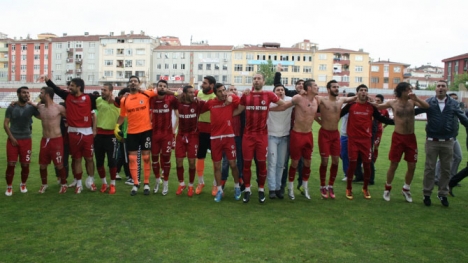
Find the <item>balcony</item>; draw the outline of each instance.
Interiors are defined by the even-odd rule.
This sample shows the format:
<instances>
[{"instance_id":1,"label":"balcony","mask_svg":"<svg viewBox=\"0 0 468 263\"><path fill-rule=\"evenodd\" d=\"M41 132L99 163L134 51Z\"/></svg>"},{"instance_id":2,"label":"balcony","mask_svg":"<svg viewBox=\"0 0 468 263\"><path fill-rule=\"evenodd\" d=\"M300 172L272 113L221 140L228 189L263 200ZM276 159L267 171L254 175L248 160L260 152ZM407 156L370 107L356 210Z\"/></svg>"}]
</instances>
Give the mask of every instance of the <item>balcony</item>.
<instances>
[{"instance_id":1,"label":"balcony","mask_svg":"<svg viewBox=\"0 0 468 263\"><path fill-rule=\"evenodd\" d=\"M342 81L338 82L338 85L341 86L349 86L349 81Z\"/></svg>"},{"instance_id":2,"label":"balcony","mask_svg":"<svg viewBox=\"0 0 468 263\"><path fill-rule=\"evenodd\" d=\"M7 62L10 60L8 58L2 57L0 55L0 62Z\"/></svg>"},{"instance_id":3,"label":"balcony","mask_svg":"<svg viewBox=\"0 0 468 263\"><path fill-rule=\"evenodd\" d=\"M69 54L73 54L73 49L71 48L67 48L67 50L66 50Z\"/></svg>"},{"instance_id":4,"label":"balcony","mask_svg":"<svg viewBox=\"0 0 468 263\"><path fill-rule=\"evenodd\" d=\"M80 64L81 66L82 62L82 59L81 58L77 58L76 60L76 64Z\"/></svg>"},{"instance_id":5,"label":"balcony","mask_svg":"<svg viewBox=\"0 0 468 263\"><path fill-rule=\"evenodd\" d=\"M9 48L7 47L0 47L0 52L4 52L8 53L9 52Z\"/></svg>"},{"instance_id":6,"label":"balcony","mask_svg":"<svg viewBox=\"0 0 468 263\"><path fill-rule=\"evenodd\" d=\"M83 73L82 72L82 69L76 69L76 73L79 74Z\"/></svg>"},{"instance_id":7,"label":"balcony","mask_svg":"<svg viewBox=\"0 0 468 263\"><path fill-rule=\"evenodd\" d=\"M73 58L67 58L66 61L68 63L72 63L73 62Z\"/></svg>"},{"instance_id":8,"label":"balcony","mask_svg":"<svg viewBox=\"0 0 468 263\"><path fill-rule=\"evenodd\" d=\"M341 71L334 71L333 74L335 76L341 76L348 75L349 77L350 71L348 70L343 70Z\"/></svg>"},{"instance_id":9,"label":"balcony","mask_svg":"<svg viewBox=\"0 0 468 263\"><path fill-rule=\"evenodd\" d=\"M66 71L66 74L73 74L73 70L70 69Z\"/></svg>"}]
</instances>

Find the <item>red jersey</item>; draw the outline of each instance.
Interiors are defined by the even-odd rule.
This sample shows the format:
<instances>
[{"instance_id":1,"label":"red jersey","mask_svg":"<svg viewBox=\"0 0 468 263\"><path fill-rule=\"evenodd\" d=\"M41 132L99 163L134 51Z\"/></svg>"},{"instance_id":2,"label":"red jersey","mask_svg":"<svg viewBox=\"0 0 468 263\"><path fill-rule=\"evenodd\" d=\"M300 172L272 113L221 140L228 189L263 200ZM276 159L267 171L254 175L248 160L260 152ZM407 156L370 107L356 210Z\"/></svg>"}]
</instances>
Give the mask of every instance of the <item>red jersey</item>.
<instances>
[{"instance_id":1,"label":"red jersey","mask_svg":"<svg viewBox=\"0 0 468 263\"><path fill-rule=\"evenodd\" d=\"M198 119L202 108L206 102L201 100L196 100L190 104L186 104L176 101L176 107L179 112L179 120L178 133L198 133Z\"/></svg>"},{"instance_id":2,"label":"red jersey","mask_svg":"<svg viewBox=\"0 0 468 263\"><path fill-rule=\"evenodd\" d=\"M168 95L166 95L162 98L156 97L151 98L150 105L150 111L152 115L152 124L153 134L173 134L172 115L173 109L177 109L176 101L177 101L176 97Z\"/></svg>"},{"instance_id":3,"label":"red jersey","mask_svg":"<svg viewBox=\"0 0 468 263\"><path fill-rule=\"evenodd\" d=\"M342 116L344 111L348 111L349 115L347 126L347 132L349 138L358 139L363 139L368 138L369 140L372 136L372 123L374 118L382 122L389 124L394 124L393 120L385 118L380 114L376 107L367 102L362 104L360 103L351 103L345 106L342 111Z\"/></svg>"},{"instance_id":4,"label":"red jersey","mask_svg":"<svg viewBox=\"0 0 468 263\"><path fill-rule=\"evenodd\" d=\"M67 111L67 119L68 125L72 127L83 128L87 128L92 127L92 102L90 96L86 94L83 94L77 97L71 94L68 94L65 99L65 103Z\"/></svg>"},{"instance_id":5,"label":"red jersey","mask_svg":"<svg viewBox=\"0 0 468 263\"><path fill-rule=\"evenodd\" d=\"M229 105L225 105L225 101L221 101L217 99L212 99L207 102L202 109L202 113L203 112L210 110L211 132L211 138L218 138L223 136L230 135L234 138L233 121L233 111L238 107L240 100L236 95L232 95L233 101Z\"/></svg>"},{"instance_id":6,"label":"red jersey","mask_svg":"<svg viewBox=\"0 0 468 263\"><path fill-rule=\"evenodd\" d=\"M267 122L269 107L270 103L275 103L280 100L273 92L269 91L264 91L260 92L250 92L250 94L246 96L241 97L240 104L245 106L246 122L245 130L245 134L267 134Z\"/></svg>"}]
</instances>

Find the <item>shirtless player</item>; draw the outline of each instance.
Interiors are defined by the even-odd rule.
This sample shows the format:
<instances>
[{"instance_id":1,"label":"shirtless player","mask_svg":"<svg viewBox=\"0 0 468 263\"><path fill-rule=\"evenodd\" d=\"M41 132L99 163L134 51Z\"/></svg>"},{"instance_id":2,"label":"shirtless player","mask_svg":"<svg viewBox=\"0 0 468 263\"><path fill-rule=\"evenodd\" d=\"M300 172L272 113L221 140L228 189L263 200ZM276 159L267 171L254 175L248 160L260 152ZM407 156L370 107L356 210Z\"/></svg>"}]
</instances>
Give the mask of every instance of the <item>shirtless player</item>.
<instances>
[{"instance_id":1,"label":"shirtless player","mask_svg":"<svg viewBox=\"0 0 468 263\"><path fill-rule=\"evenodd\" d=\"M410 84L406 82L402 82L397 85L394 91L396 98L395 100L390 100L382 104L376 104L375 106L379 109L383 109L392 108L394 116L395 127L392 139L391 148L389 154L390 166L387 172L387 179L383 196L384 200L390 201L390 192L392 188L391 184L403 153L405 153L405 160L407 163L407 169L405 179L405 183L403 187L402 192L407 202L412 202L412 197L410 191L410 187L414 174L418 154L416 138L414 131L414 107L417 106L421 108L429 108L429 104L425 101L420 99L412 92L412 88Z\"/></svg>"}]
</instances>

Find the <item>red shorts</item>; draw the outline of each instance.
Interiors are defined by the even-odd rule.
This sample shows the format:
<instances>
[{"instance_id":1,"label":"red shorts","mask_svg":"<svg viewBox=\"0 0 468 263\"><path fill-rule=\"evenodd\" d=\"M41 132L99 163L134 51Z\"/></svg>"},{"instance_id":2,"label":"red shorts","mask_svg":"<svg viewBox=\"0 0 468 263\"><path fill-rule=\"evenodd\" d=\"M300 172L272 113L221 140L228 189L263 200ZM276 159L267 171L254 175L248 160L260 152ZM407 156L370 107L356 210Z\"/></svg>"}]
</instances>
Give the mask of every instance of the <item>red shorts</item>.
<instances>
[{"instance_id":1,"label":"red shorts","mask_svg":"<svg viewBox=\"0 0 468 263\"><path fill-rule=\"evenodd\" d=\"M364 163L371 162L372 156L371 138L365 138L355 139L348 137L348 157L350 161L357 161L359 155L360 155L363 162Z\"/></svg>"},{"instance_id":2,"label":"red shorts","mask_svg":"<svg viewBox=\"0 0 468 263\"><path fill-rule=\"evenodd\" d=\"M173 134L168 133L170 134L154 134L152 135L151 148L152 155L160 155L158 154L166 155L170 155L172 151L173 139Z\"/></svg>"},{"instance_id":3,"label":"red shorts","mask_svg":"<svg viewBox=\"0 0 468 263\"><path fill-rule=\"evenodd\" d=\"M312 132L305 132L307 133L297 132L291 129L290 138L290 156L292 160L300 160L302 156L305 160L311 160L313 149L313 136Z\"/></svg>"},{"instance_id":4,"label":"red shorts","mask_svg":"<svg viewBox=\"0 0 468 263\"><path fill-rule=\"evenodd\" d=\"M197 155L199 143L199 135L198 133L188 134L183 134L179 133L176 137L176 145L175 152L176 158L185 158L186 156L190 159L195 159Z\"/></svg>"},{"instance_id":5,"label":"red shorts","mask_svg":"<svg viewBox=\"0 0 468 263\"><path fill-rule=\"evenodd\" d=\"M219 162L221 161L223 156L223 152L225 153L228 160L235 160L236 158L236 146L234 137L225 137L221 138L211 139L211 154L213 162Z\"/></svg>"},{"instance_id":6,"label":"red shorts","mask_svg":"<svg viewBox=\"0 0 468 263\"><path fill-rule=\"evenodd\" d=\"M71 155L73 159L79 159L83 157L88 158L92 158L94 149L93 150L94 138L93 134L88 135L84 135L80 133L72 132L70 133L69 134L69 141L70 155Z\"/></svg>"},{"instance_id":7,"label":"red shorts","mask_svg":"<svg viewBox=\"0 0 468 263\"><path fill-rule=\"evenodd\" d=\"M402 156L404 152L405 154L404 160L408 162L417 162L418 152L416 138L415 134L410 134L404 135L394 132L392 138L391 148L389 152L389 160L392 162L400 162Z\"/></svg>"},{"instance_id":8,"label":"red shorts","mask_svg":"<svg viewBox=\"0 0 468 263\"><path fill-rule=\"evenodd\" d=\"M321 157L338 156L340 156L340 134L338 130L332 131L326 130L322 128L319 131L318 139L319 149Z\"/></svg>"},{"instance_id":9,"label":"red shorts","mask_svg":"<svg viewBox=\"0 0 468 263\"><path fill-rule=\"evenodd\" d=\"M374 145L377 147L380 145L381 140L383 132L384 131L377 131L375 137Z\"/></svg>"},{"instance_id":10,"label":"red shorts","mask_svg":"<svg viewBox=\"0 0 468 263\"><path fill-rule=\"evenodd\" d=\"M56 138L42 138L40 146L39 160L39 164L42 165L49 165L52 160L55 166L57 166L63 164L63 139L62 137L58 137Z\"/></svg>"},{"instance_id":11,"label":"red shorts","mask_svg":"<svg viewBox=\"0 0 468 263\"><path fill-rule=\"evenodd\" d=\"M9 139L7 139L7 162L17 162L19 156L20 163L25 163L29 164L31 159L32 141L29 137L28 139L17 139L18 145L14 147Z\"/></svg>"},{"instance_id":12,"label":"red shorts","mask_svg":"<svg viewBox=\"0 0 468 263\"><path fill-rule=\"evenodd\" d=\"M244 134L242 141L242 149L243 159L246 160L250 161L254 158L254 152L258 161L266 161L267 156L268 140L268 134Z\"/></svg>"}]
</instances>

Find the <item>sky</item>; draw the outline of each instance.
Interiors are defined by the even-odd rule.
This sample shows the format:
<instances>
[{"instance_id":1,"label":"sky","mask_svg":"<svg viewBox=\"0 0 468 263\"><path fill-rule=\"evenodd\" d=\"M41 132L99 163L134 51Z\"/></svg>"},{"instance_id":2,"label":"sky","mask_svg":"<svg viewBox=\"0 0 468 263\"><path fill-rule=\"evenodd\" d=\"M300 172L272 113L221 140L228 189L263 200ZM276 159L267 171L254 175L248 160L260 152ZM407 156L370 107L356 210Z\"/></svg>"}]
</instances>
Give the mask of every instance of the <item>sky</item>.
<instances>
[{"instance_id":1,"label":"sky","mask_svg":"<svg viewBox=\"0 0 468 263\"><path fill-rule=\"evenodd\" d=\"M0 28L0 32L7 34L9 38L30 36L36 38L37 34L48 32L61 36L64 32L70 35L81 35L88 31L91 35L113 32L118 35L122 31L138 33L143 30L146 34L154 37L167 35L179 37L183 45L189 45L191 41L207 41L211 45L260 44L264 42L278 42L284 48L307 39L319 45L319 49L334 48L342 48L354 50L363 49L375 61L380 59L411 64L411 67L425 65L443 66L441 60L468 52L468 0L395 0L391 1L373 0L330 0L324 1L302 0L275 1L253 0L220 1L212 0L189 0L153 1L149 0L127 1L89 0L70 1L54 0L2 0L2 18L4 22Z\"/></svg>"}]
</instances>

